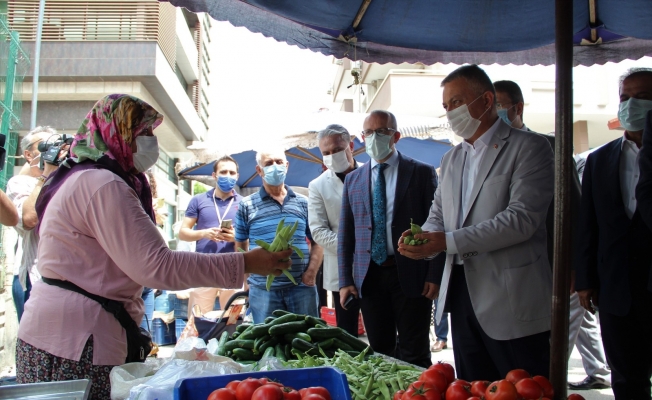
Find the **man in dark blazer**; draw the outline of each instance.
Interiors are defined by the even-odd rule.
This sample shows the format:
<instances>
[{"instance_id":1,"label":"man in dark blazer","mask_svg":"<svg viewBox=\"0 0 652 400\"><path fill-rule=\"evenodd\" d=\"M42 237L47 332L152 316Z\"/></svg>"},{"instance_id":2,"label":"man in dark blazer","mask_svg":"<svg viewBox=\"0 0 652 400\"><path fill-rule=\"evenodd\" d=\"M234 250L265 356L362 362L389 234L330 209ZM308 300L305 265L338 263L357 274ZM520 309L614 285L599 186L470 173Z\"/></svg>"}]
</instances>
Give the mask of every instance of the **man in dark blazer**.
<instances>
[{"instance_id":1,"label":"man in dark blazer","mask_svg":"<svg viewBox=\"0 0 652 400\"><path fill-rule=\"evenodd\" d=\"M409 259L399 254L396 245L401 234L410 227L410 221L420 225L426 221L437 183L436 173L433 167L400 154L394 147L400 136L394 115L385 111L374 111L365 119L363 135L367 152L371 156L371 161L347 175L344 186L338 237L338 255L340 298L343 306L349 294L359 298L364 321L371 347L376 351L424 367L431 366L431 355L429 349L430 316L438 282L434 265L437 261L417 261Z\"/></svg>"},{"instance_id":2,"label":"man in dark blazer","mask_svg":"<svg viewBox=\"0 0 652 400\"><path fill-rule=\"evenodd\" d=\"M612 370L612 386L616 400L625 399L650 399L651 392L650 383L652 371L652 293L649 289L650 266L652 262L652 232L645 222L635 196L635 190L639 175L638 161L646 112L652 109L652 69L628 71L621 79L620 92L619 121L625 129L624 135L593 152L587 159L582 182L582 201L577 251L575 286L583 307L594 313L599 309L601 329L604 347ZM643 197L643 204L651 200Z\"/></svg>"}]
</instances>

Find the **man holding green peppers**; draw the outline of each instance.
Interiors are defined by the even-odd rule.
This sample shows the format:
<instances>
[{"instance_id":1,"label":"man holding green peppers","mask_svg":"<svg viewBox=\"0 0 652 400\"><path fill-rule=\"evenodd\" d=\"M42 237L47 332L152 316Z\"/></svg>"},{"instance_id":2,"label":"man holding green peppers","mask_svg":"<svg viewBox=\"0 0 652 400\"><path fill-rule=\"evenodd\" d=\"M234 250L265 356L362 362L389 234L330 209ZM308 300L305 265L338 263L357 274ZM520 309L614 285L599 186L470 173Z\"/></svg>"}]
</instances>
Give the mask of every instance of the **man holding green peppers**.
<instances>
[{"instance_id":1,"label":"man holding green peppers","mask_svg":"<svg viewBox=\"0 0 652 400\"><path fill-rule=\"evenodd\" d=\"M266 276L251 274L247 280L249 287L249 302L255 324L261 323L276 310L284 310L299 314L318 316L318 303L315 279L323 258L323 249L313 241L308 224L308 201L306 197L293 191L290 187L284 184L289 164L281 149L258 152L256 156L257 165L256 170L264 183L259 191L243 199L240 204L235 220L235 231L236 249L248 250L266 244L276 247L277 232L286 229L282 232L292 233L290 238L284 236L283 241L297 249L291 255L292 265L290 272L294 282L287 275L281 275L268 284Z\"/></svg>"}]
</instances>

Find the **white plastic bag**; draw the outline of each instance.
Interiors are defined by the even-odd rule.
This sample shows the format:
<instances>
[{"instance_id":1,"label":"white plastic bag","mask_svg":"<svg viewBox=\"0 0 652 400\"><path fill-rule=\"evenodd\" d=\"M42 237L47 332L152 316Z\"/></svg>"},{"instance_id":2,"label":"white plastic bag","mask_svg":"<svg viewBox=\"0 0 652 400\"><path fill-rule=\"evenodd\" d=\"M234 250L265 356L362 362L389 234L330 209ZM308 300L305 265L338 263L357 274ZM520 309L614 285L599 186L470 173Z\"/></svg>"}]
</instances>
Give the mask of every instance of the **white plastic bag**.
<instances>
[{"instance_id":1,"label":"white plastic bag","mask_svg":"<svg viewBox=\"0 0 652 400\"><path fill-rule=\"evenodd\" d=\"M145 383L132 388L130 394L129 400L173 400L174 396L174 386L179 379L194 377L216 376L228 374L234 374L240 372L235 362L222 362L218 363L209 361L192 361L180 359L173 359L160 368L158 372Z\"/></svg>"},{"instance_id":2,"label":"white plastic bag","mask_svg":"<svg viewBox=\"0 0 652 400\"><path fill-rule=\"evenodd\" d=\"M148 358L145 363L131 363L119 366L113 368L110 374L111 390L111 400L123 400L129 398L131 388L140 384L147 382L160 368L168 360L153 358Z\"/></svg>"}]
</instances>

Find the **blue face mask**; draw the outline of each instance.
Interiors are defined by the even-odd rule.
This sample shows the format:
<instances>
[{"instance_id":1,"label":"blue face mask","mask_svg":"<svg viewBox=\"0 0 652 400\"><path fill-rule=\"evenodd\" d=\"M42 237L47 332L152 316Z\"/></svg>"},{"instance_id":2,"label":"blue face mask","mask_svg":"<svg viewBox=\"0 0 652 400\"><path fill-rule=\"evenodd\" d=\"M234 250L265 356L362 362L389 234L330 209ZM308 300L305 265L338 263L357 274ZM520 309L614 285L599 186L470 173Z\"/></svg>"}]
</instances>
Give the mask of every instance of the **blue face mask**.
<instances>
[{"instance_id":1,"label":"blue face mask","mask_svg":"<svg viewBox=\"0 0 652 400\"><path fill-rule=\"evenodd\" d=\"M508 109L501 109L497 111L499 117L506 123L511 126L512 125L512 121L509 119L508 114Z\"/></svg>"},{"instance_id":2,"label":"blue face mask","mask_svg":"<svg viewBox=\"0 0 652 400\"><path fill-rule=\"evenodd\" d=\"M263 168L264 174L264 181L268 184L272 186L278 186L283 184L285 180L287 170L285 165L280 165L274 164Z\"/></svg>"},{"instance_id":3,"label":"blue face mask","mask_svg":"<svg viewBox=\"0 0 652 400\"><path fill-rule=\"evenodd\" d=\"M226 176L218 176L217 182L217 186L222 192L227 193L231 192L231 191L234 187L236 183L236 179Z\"/></svg>"},{"instance_id":4,"label":"blue face mask","mask_svg":"<svg viewBox=\"0 0 652 400\"><path fill-rule=\"evenodd\" d=\"M622 127L628 131L635 132L643 130L645 126L645 118L648 111L652 110L652 101L633 98L631 98L626 101L620 103L619 108L618 118Z\"/></svg>"}]
</instances>

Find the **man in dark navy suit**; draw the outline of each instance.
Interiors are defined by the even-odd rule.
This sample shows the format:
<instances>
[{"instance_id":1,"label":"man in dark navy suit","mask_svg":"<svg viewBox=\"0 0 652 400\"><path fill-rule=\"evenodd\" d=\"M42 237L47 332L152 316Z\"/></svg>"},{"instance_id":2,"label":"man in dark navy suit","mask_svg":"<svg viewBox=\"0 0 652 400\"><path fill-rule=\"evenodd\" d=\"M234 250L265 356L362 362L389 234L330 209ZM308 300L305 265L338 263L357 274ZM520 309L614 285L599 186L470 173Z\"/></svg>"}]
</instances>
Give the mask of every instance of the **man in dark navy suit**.
<instances>
[{"instance_id":1,"label":"man in dark navy suit","mask_svg":"<svg viewBox=\"0 0 652 400\"><path fill-rule=\"evenodd\" d=\"M621 78L620 91L619 121L625 129L624 135L590 154L586 162L582 185L582 204L580 212L580 233L578 237L576 279L575 286L583 307L594 313L599 309L603 343L612 371L612 386L616 400L625 399L650 399L651 391L650 379L652 375L652 295L649 284L652 255L652 232L646 222L643 204L650 203L650 196L639 190L642 202L638 204L635 192L639 178L639 159L646 113L652 109L652 69L632 69Z\"/></svg>"}]
</instances>

